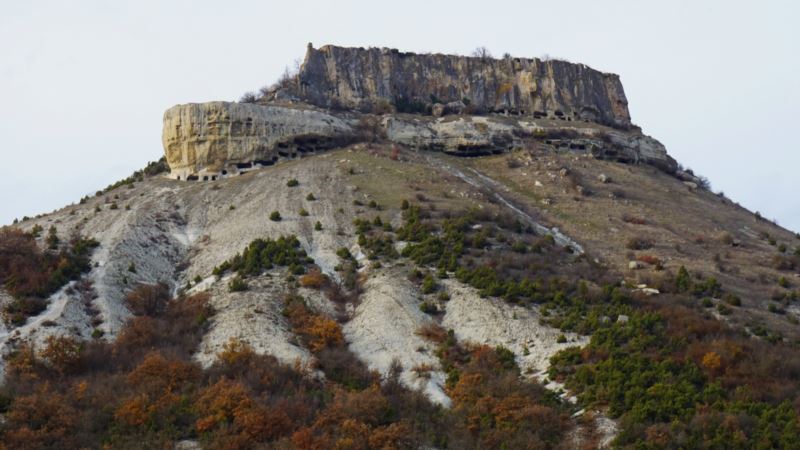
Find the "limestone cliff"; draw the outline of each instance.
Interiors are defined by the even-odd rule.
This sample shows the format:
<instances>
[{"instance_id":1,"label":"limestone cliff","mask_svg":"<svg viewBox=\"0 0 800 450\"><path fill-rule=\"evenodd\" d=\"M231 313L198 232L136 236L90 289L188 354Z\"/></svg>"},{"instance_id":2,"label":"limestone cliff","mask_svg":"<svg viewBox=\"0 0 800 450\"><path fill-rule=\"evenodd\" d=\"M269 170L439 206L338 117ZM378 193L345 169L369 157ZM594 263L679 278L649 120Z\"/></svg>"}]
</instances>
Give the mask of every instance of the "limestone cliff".
<instances>
[{"instance_id":1,"label":"limestone cliff","mask_svg":"<svg viewBox=\"0 0 800 450\"><path fill-rule=\"evenodd\" d=\"M270 165L283 158L292 158L345 145L352 142L380 136L394 143L422 150L439 151L462 156L475 156L499 153L525 147L528 141L537 141L554 149L590 153L597 158L652 165L672 174L678 166L658 141L640 133L620 130L589 123L499 115L473 116L465 115L436 118L429 116L405 114L388 114L381 118L371 115L314 110L305 105L266 105L226 102L178 105L165 112L162 139L172 178L187 180L211 180L244 172L254 167Z\"/></svg>"},{"instance_id":2,"label":"limestone cliff","mask_svg":"<svg viewBox=\"0 0 800 450\"><path fill-rule=\"evenodd\" d=\"M411 54L388 49L326 46L316 50L310 45L298 75L286 79L251 103L215 102L174 106L164 114L163 143L172 178L213 180L308 153L339 147L355 141L382 139L409 147L469 156L497 153L526 147L530 141L540 141L554 149L590 153L598 158L653 165L673 174L678 166L661 144L631 124L624 91L617 75L599 72L584 65L555 60L508 58L499 59L436 54Z\"/></svg>"},{"instance_id":3,"label":"limestone cliff","mask_svg":"<svg viewBox=\"0 0 800 450\"><path fill-rule=\"evenodd\" d=\"M310 109L284 107L275 105L266 106L242 103L210 102L209 103L176 105L165 112L162 139L166 157L173 177L179 179L211 178L259 165L271 165L282 157L296 157L298 152L310 152L348 143L352 136L352 128L346 121L327 113Z\"/></svg>"},{"instance_id":4,"label":"limestone cliff","mask_svg":"<svg viewBox=\"0 0 800 450\"><path fill-rule=\"evenodd\" d=\"M564 61L517 58L496 59L455 55L403 53L395 49L377 48L347 48L328 45L316 50L310 45L296 80L296 94L309 103L328 108L344 108L371 111L392 105L401 112L427 110L436 111L433 104L452 105L457 110L466 108L486 112L498 112L570 120L587 120L621 128L631 127L631 121L623 88L618 75L600 72L582 64L575 64Z\"/></svg>"}]
</instances>

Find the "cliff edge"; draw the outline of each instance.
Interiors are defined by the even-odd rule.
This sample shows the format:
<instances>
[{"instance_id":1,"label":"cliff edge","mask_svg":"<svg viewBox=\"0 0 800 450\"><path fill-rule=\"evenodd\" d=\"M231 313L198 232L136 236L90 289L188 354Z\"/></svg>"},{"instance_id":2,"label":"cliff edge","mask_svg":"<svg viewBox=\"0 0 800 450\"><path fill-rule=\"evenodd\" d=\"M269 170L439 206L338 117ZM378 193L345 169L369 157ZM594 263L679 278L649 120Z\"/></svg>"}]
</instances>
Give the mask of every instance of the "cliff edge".
<instances>
[{"instance_id":1,"label":"cliff edge","mask_svg":"<svg viewBox=\"0 0 800 450\"><path fill-rule=\"evenodd\" d=\"M582 64L575 64L560 60L513 58L470 57L458 55L406 53L386 48L349 48L327 45L315 50L310 43L304 61L290 91L309 103L328 108L347 108L368 112L384 109L387 104L402 112L421 112L434 109L434 104L449 105L458 112L501 113L567 120L586 120L618 128L628 128L632 126L623 87L617 75L598 71Z\"/></svg>"},{"instance_id":2,"label":"cliff edge","mask_svg":"<svg viewBox=\"0 0 800 450\"><path fill-rule=\"evenodd\" d=\"M466 156L490 155L537 145L627 163L653 165L670 174L679 167L657 140L645 135L631 123L624 91L617 75L599 72L586 66L563 61L517 58L468 57L455 55L403 53L393 49L326 46L315 50L310 43L303 63L295 76L285 76L278 84L242 101L178 105L165 112L162 139L172 178L184 180L214 180L310 153L341 147L354 142L384 140L407 147Z\"/></svg>"}]
</instances>

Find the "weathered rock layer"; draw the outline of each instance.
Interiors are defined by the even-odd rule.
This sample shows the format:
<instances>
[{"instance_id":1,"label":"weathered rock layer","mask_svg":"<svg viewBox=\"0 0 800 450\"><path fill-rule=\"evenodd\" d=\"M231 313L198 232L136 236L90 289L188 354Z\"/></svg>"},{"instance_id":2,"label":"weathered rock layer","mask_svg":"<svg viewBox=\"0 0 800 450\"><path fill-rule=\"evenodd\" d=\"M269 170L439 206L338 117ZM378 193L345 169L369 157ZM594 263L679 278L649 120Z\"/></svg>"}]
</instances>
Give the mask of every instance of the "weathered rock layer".
<instances>
[{"instance_id":1,"label":"weathered rock layer","mask_svg":"<svg viewBox=\"0 0 800 450\"><path fill-rule=\"evenodd\" d=\"M343 145L353 138L353 130L348 122L330 114L316 110L269 105L222 102L176 105L165 112L162 139L166 157L173 177L179 179L215 178L219 176L242 171L254 166L271 165L282 157L293 157L300 153L311 152Z\"/></svg>"},{"instance_id":2,"label":"weathered rock layer","mask_svg":"<svg viewBox=\"0 0 800 450\"><path fill-rule=\"evenodd\" d=\"M436 105L451 105L456 110L460 101L464 108L487 112L497 112L572 120L586 120L621 128L631 127L631 121L623 88L618 75L600 72L582 64L575 64L564 61L517 58L468 57L457 55L404 53L394 49L378 48L346 48L328 45L316 50L310 45L296 80L299 97L315 105L331 108L342 107L364 111L373 111L388 103L401 112L437 111Z\"/></svg>"},{"instance_id":3,"label":"weathered rock layer","mask_svg":"<svg viewBox=\"0 0 800 450\"><path fill-rule=\"evenodd\" d=\"M212 180L308 153L338 147L357 140L381 138L410 147L470 156L497 153L525 146L525 140L538 139L558 149L586 151L599 158L654 165L672 174L678 166L658 141L642 134L638 127L632 126L622 85L616 75L599 72L584 65L555 60L508 58L499 59L436 54L416 55L388 49L325 46L317 50L310 46L297 76L287 78L254 103L215 102L174 106L164 114L163 143L172 178Z\"/></svg>"},{"instance_id":4,"label":"weathered rock layer","mask_svg":"<svg viewBox=\"0 0 800 450\"><path fill-rule=\"evenodd\" d=\"M440 151L463 156L475 156L493 154L524 147L526 141L536 140L560 150L591 152L595 157L629 163L651 164L671 173L678 166L658 141L638 132L623 131L597 125L526 117L492 115L484 116L450 116L442 118L406 114L377 116L326 112L300 107L224 102L178 105L168 110L164 115L163 142L172 177L183 180L205 179L209 180L245 172L254 167L270 165L283 158L292 158L344 145L351 142L379 135L394 143L423 150Z\"/></svg>"}]
</instances>

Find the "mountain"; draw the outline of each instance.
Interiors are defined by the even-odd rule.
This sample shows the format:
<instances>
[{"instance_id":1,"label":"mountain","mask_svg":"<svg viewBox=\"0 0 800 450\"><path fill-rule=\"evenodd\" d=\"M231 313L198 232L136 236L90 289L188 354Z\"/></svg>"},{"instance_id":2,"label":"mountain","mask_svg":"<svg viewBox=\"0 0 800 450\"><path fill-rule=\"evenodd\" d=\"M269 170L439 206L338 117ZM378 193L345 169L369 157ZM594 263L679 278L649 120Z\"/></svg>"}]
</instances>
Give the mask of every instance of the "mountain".
<instances>
[{"instance_id":1,"label":"mountain","mask_svg":"<svg viewBox=\"0 0 800 450\"><path fill-rule=\"evenodd\" d=\"M0 391L0 448L153 448L413 448L798 447L798 356L800 237L708 190L707 180L680 166L659 142L632 124L619 76L563 61L486 56L418 55L393 50L310 46L300 70L240 101L177 105L164 113L164 159L78 203L7 227L0 234L2 387Z\"/></svg>"}]
</instances>

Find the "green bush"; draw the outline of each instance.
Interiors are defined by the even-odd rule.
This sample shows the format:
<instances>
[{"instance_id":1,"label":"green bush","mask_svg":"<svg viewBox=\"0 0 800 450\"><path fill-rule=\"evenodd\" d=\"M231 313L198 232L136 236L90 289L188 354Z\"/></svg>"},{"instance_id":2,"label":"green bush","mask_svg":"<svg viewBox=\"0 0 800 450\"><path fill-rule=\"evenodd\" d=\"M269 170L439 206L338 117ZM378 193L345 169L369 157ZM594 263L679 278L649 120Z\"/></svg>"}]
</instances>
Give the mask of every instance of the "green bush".
<instances>
[{"instance_id":1,"label":"green bush","mask_svg":"<svg viewBox=\"0 0 800 450\"><path fill-rule=\"evenodd\" d=\"M293 179L288 180L287 185L287 187L295 187L299 185L299 181L298 180L293 178Z\"/></svg>"},{"instance_id":2,"label":"green bush","mask_svg":"<svg viewBox=\"0 0 800 450\"><path fill-rule=\"evenodd\" d=\"M342 247L337 250L336 254L342 259L348 260L352 260L354 259L351 253L348 248Z\"/></svg>"},{"instance_id":3,"label":"green bush","mask_svg":"<svg viewBox=\"0 0 800 450\"><path fill-rule=\"evenodd\" d=\"M48 233L46 240L47 246L50 250L56 250L60 241L57 235L57 230L55 226L51 226Z\"/></svg>"},{"instance_id":4,"label":"green bush","mask_svg":"<svg viewBox=\"0 0 800 450\"><path fill-rule=\"evenodd\" d=\"M741 299L737 296L731 293L727 293L723 296L723 300L729 305L738 307L741 306Z\"/></svg>"},{"instance_id":5,"label":"green bush","mask_svg":"<svg viewBox=\"0 0 800 450\"><path fill-rule=\"evenodd\" d=\"M231 280L228 285L230 292L240 292L248 290L249 287L246 281L238 275Z\"/></svg>"},{"instance_id":6,"label":"green bush","mask_svg":"<svg viewBox=\"0 0 800 450\"><path fill-rule=\"evenodd\" d=\"M313 193L309 193L306 197L306 200L309 201L315 201L316 199L316 198Z\"/></svg>"},{"instance_id":7,"label":"green bush","mask_svg":"<svg viewBox=\"0 0 800 450\"><path fill-rule=\"evenodd\" d=\"M236 271L241 277L257 275L266 270L270 270L276 267L288 267L294 273L303 273L306 265L312 262L300 245L299 240L294 236L281 237L276 240L268 239L257 239L251 242L242 253L238 254L214 268L213 275L220 276L229 271Z\"/></svg>"},{"instance_id":8,"label":"green bush","mask_svg":"<svg viewBox=\"0 0 800 450\"><path fill-rule=\"evenodd\" d=\"M269 219L272 221L281 221L282 219L281 215L278 211L274 211L270 213Z\"/></svg>"},{"instance_id":9,"label":"green bush","mask_svg":"<svg viewBox=\"0 0 800 450\"><path fill-rule=\"evenodd\" d=\"M420 311L421 311L426 314L435 314L439 311L435 304L425 301L423 301L419 306Z\"/></svg>"},{"instance_id":10,"label":"green bush","mask_svg":"<svg viewBox=\"0 0 800 450\"><path fill-rule=\"evenodd\" d=\"M314 228L316 231L320 231L324 228L323 227L321 223L321 222L317 221L314 226Z\"/></svg>"},{"instance_id":11,"label":"green bush","mask_svg":"<svg viewBox=\"0 0 800 450\"><path fill-rule=\"evenodd\" d=\"M675 287L678 292L687 292L691 286L691 278L687 270L684 266L680 266L677 275L675 279Z\"/></svg>"},{"instance_id":12,"label":"green bush","mask_svg":"<svg viewBox=\"0 0 800 450\"><path fill-rule=\"evenodd\" d=\"M422 293L427 294L432 293L436 291L438 287L436 282L433 276L429 273L424 276L421 287Z\"/></svg>"},{"instance_id":13,"label":"green bush","mask_svg":"<svg viewBox=\"0 0 800 450\"><path fill-rule=\"evenodd\" d=\"M309 216L309 215L308 211L303 208L301 208L299 212L299 215L303 217Z\"/></svg>"},{"instance_id":14,"label":"green bush","mask_svg":"<svg viewBox=\"0 0 800 450\"><path fill-rule=\"evenodd\" d=\"M652 240L642 237L638 236L629 238L626 242L626 248L633 250L644 250L652 248L654 244L653 244Z\"/></svg>"}]
</instances>

